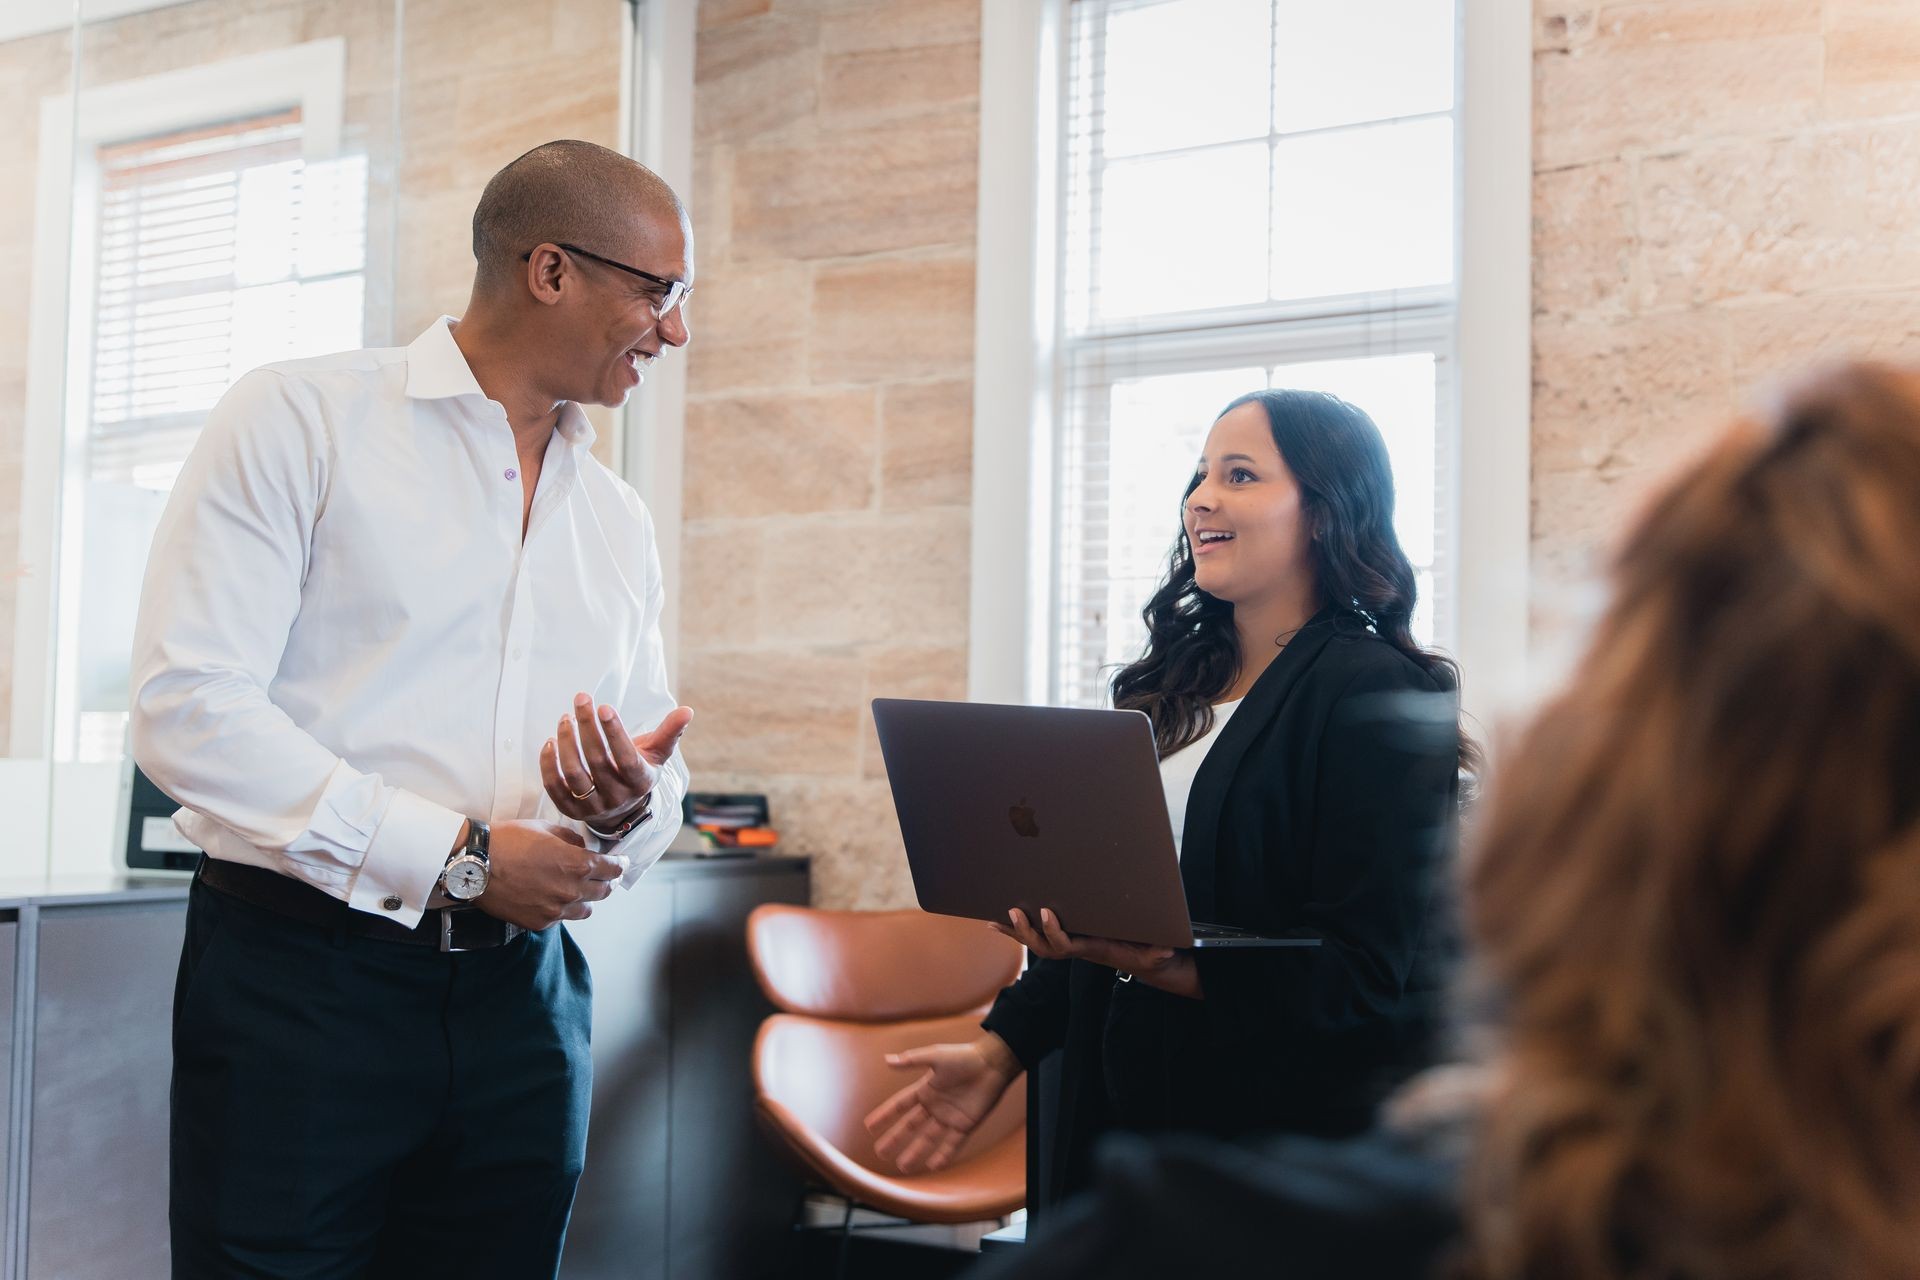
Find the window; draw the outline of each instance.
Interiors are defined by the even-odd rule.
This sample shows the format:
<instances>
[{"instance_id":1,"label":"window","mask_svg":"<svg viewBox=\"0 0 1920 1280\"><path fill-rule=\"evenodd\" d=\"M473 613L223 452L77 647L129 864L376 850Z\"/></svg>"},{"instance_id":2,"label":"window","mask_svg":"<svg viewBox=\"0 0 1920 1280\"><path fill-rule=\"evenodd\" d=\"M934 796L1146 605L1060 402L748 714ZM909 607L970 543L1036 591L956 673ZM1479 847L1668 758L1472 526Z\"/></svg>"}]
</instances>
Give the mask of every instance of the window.
<instances>
[{"instance_id":1,"label":"window","mask_svg":"<svg viewBox=\"0 0 1920 1280\"><path fill-rule=\"evenodd\" d=\"M1427 642L1451 643L1453 626L1455 219L1455 6L1447 0L1356 0L1317 6L1271 0L1073 0L1065 37L1055 454L1053 460L1049 701L1102 706L1113 666L1137 656L1145 639L1139 613L1163 573L1178 523L1179 499L1212 418L1235 395L1266 386L1332 391L1367 410L1385 434L1396 475L1396 529L1421 581L1416 631Z\"/></svg>"},{"instance_id":2,"label":"window","mask_svg":"<svg viewBox=\"0 0 1920 1280\"><path fill-rule=\"evenodd\" d=\"M63 760L110 761L121 755L129 701L129 648L146 553L168 493L210 407L240 374L263 363L363 345L367 167L365 154L306 160L302 110L292 107L133 140L97 144L90 270L75 270L70 308L86 343L69 420L63 545L79 548L78 563L64 562L59 651L63 657L55 755Z\"/></svg>"}]
</instances>

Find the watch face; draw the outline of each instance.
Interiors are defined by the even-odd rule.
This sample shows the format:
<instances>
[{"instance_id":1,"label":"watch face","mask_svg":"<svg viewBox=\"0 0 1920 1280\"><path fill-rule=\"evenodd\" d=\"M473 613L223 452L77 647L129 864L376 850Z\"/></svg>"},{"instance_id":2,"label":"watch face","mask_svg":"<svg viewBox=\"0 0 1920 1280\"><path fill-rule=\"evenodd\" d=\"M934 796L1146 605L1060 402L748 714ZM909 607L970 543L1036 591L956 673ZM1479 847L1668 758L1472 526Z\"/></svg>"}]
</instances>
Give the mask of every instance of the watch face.
<instances>
[{"instance_id":1,"label":"watch face","mask_svg":"<svg viewBox=\"0 0 1920 1280\"><path fill-rule=\"evenodd\" d=\"M469 901L480 896L487 886L488 872L487 865L476 858L469 856L455 860L446 870L444 880L448 895L460 901Z\"/></svg>"}]
</instances>

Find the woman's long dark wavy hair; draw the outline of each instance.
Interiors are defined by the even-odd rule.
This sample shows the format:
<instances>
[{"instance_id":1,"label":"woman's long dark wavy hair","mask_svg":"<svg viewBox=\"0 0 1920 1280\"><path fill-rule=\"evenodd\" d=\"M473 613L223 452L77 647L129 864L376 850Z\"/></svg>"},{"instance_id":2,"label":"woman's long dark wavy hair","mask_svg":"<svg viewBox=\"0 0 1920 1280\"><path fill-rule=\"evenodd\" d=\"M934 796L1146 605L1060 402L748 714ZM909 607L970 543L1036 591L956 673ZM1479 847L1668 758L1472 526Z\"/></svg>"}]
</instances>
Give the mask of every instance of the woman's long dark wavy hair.
<instances>
[{"instance_id":1,"label":"woman's long dark wavy hair","mask_svg":"<svg viewBox=\"0 0 1920 1280\"><path fill-rule=\"evenodd\" d=\"M1379 428L1363 410L1331 394L1302 389L1252 392L1233 401L1220 416L1250 403L1259 403L1267 414L1274 442L1301 490L1303 516L1311 531L1310 560L1321 602L1347 611L1352 622L1385 638L1449 691L1459 688L1458 666L1448 657L1419 647L1410 630L1416 599L1416 575L1399 543L1393 525L1394 489L1389 454ZM1112 684L1114 707L1147 712L1163 757L1205 736L1213 722L1212 703L1239 675L1241 660L1231 605L1198 588L1192 551L1183 522L1170 555L1167 574L1141 613L1149 635L1144 655L1115 674ZM1462 737L1463 764L1477 760L1471 741ZM1197 473L1182 500L1198 486Z\"/></svg>"}]
</instances>

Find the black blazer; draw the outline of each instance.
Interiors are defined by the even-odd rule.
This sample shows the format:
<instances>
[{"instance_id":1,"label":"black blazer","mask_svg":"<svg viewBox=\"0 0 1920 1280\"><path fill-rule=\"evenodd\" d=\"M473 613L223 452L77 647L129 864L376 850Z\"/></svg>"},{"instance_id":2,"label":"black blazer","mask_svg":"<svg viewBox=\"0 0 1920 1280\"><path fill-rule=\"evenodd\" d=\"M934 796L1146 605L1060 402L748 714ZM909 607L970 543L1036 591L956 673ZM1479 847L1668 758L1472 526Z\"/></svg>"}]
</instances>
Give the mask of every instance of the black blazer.
<instances>
[{"instance_id":1,"label":"black blazer","mask_svg":"<svg viewBox=\"0 0 1920 1280\"><path fill-rule=\"evenodd\" d=\"M1047 1143L1048 1186L1029 1188L1029 1204L1045 1206L1091 1183L1093 1145L1106 1130L1191 1130L1230 1137L1277 1131L1341 1137L1368 1128L1378 1100L1427 1061L1438 1020L1446 931L1435 907L1441 865L1451 849L1458 763L1456 699L1422 669L1345 610L1318 614L1264 671L1213 744L1193 783L1183 831L1182 879L1193 919L1268 932L1301 929L1324 938L1319 948L1196 950L1204 1000L1195 1001L1117 979L1113 970L1082 961L1038 961L997 999L982 1025L1001 1036L1030 1070L1051 1051L1062 1050L1057 1121L1031 1139Z\"/></svg>"}]
</instances>

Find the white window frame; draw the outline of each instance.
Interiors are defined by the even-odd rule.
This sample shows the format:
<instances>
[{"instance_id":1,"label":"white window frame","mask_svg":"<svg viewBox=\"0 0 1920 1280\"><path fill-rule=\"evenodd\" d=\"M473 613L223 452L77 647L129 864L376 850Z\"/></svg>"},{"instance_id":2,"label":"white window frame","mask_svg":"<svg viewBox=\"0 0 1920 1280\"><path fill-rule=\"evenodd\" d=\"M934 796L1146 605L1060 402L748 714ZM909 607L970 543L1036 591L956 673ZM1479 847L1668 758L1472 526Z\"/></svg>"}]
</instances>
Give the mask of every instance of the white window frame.
<instances>
[{"instance_id":1,"label":"white window frame","mask_svg":"<svg viewBox=\"0 0 1920 1280\"><path fill-rule=\"evenodd\" d=\"M684 199L691 200L693 157L692 112L697 23L694 5L673 0L633 0L627 5L629 28L623 59L620 150L657 172ZM669 681L677 680L682 592L681 565L687 364L684 354L654 363L644 383L617 414L615 469L634 486L653 518L665 596L660 626ZM690 210L697 221L702 210Z\"/></svg>"},{"instance_id":2,"label":"white window frame","mask_svg":"<svg viewBox=\"0 0 1920 1280\"><path fill-rule=\"evenodd\" d=\"M34 239L29 294L28 357L20 503L20 558L27 571L17 584L10 753L33 758L43 776L49 762L59 759L53 710L72 703L73 664L59 662L59 638L77 626L80 562L78 547L87 423L81 421L91 364L92 316L69 300L91 295L93 257L71 248L91 243L97 228L99 175L94 159L100 145L297 106L301 110L303 155L309 163L334 159L340 154L344 115L345 40L334 37L44 98L40 108ZM66 815L114 813L101 799L113 793L120 764L54 767L51 806L60 821L62 841L82 850L111 845L110 826L81 835L65 831ZM37 823L30 809L20 844L26 850L45 843L46 809ZM4 793L21 801L31 787L7 784ZM117 851L110 851L105 870L118 864Z\"/></svg>"},{"instance_id":3,"label":"white window frame","mask_svg":"<svg viewBox=\"0 0 1920 1280\"><path fill-rule=\"evenodd\" d=\"M1055 311L1060 253L1060 132L1069 0L983 0L978 282L976 288L972 555L969 696L977 701L1045 702L1050 671L1054 440L1059 421ZM1526 693L1530 377L1531 27L1527 7L1507 0L1461 0L1460 97L1456 112L1460 262L1456 276L1453 391L1457 432L1451 491L1440 505L1454 520L1442 544L1455 558L1454 627L1468 711L1486 719Z\"/></svg>"}]
</instances>

